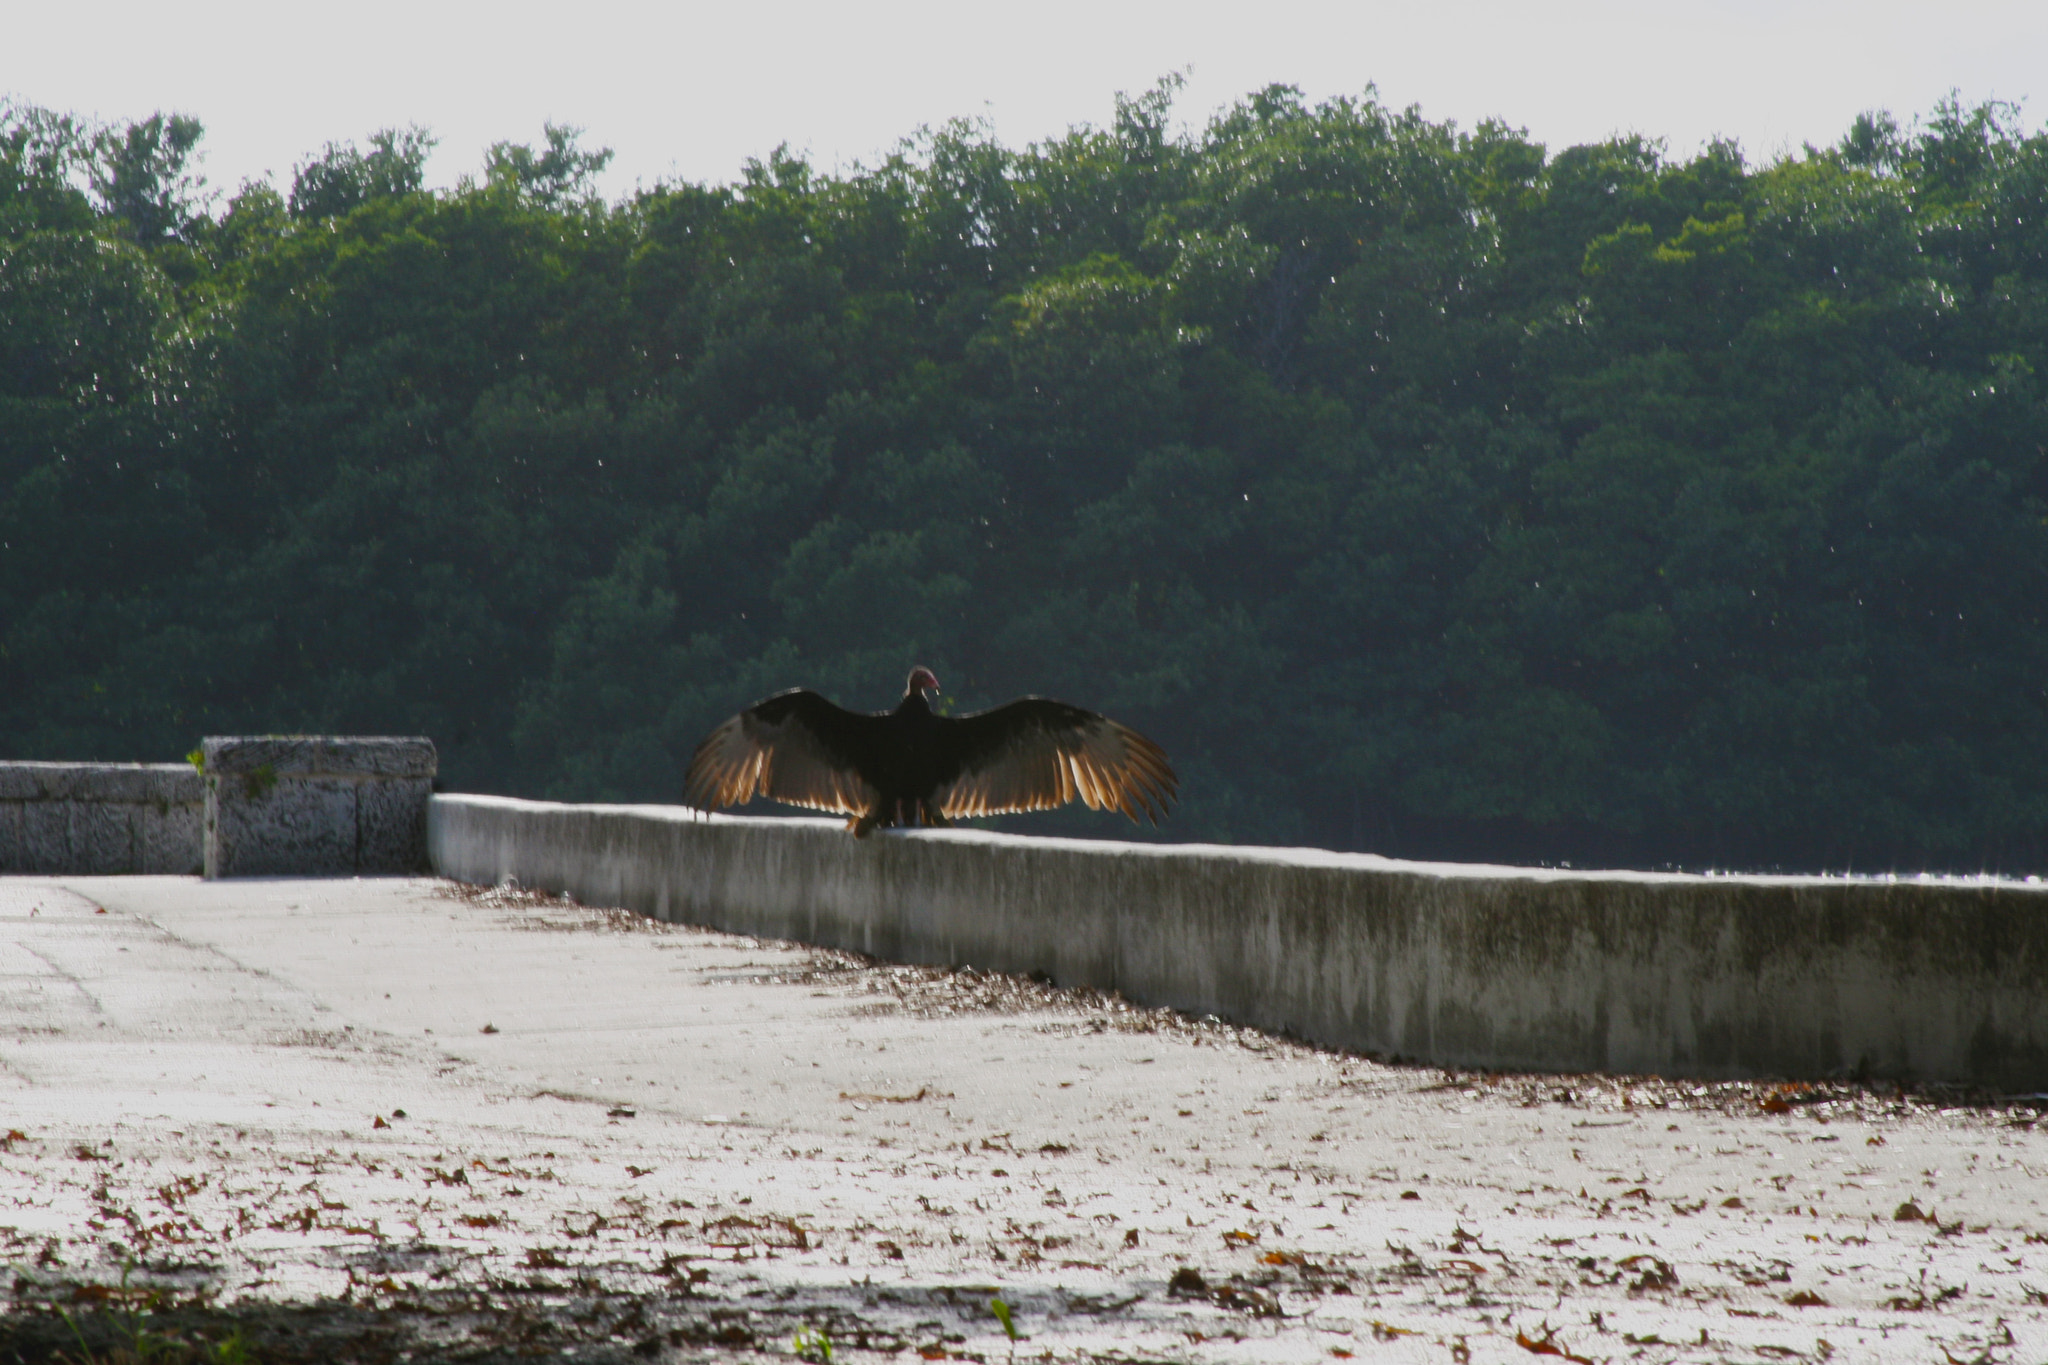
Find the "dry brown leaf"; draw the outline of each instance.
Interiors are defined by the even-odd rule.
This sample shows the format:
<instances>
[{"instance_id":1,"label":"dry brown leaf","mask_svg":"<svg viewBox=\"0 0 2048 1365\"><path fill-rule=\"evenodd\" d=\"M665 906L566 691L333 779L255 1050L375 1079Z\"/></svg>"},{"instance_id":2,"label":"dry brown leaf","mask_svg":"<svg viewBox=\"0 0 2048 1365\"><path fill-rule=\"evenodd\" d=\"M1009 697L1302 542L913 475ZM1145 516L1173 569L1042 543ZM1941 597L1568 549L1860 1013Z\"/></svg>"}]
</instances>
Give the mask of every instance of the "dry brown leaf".
<instances>
[{"instance_id":1,"label":"dry brown leaf","mask_svg":"<svg viewBox=\"0 0 2048 1365\"><path fill-rule=\"evenodd\" d=\"M1515 1337L1516 1343L1527 1351L1540 1355L1555 1356L1578 1365L1595 1365L1589 1358L1574 1354L1553 1340L1553 1334L1546 1324L1542 1338L1532 1338L1518 1329Z\"/></svg>"}]
</instances>

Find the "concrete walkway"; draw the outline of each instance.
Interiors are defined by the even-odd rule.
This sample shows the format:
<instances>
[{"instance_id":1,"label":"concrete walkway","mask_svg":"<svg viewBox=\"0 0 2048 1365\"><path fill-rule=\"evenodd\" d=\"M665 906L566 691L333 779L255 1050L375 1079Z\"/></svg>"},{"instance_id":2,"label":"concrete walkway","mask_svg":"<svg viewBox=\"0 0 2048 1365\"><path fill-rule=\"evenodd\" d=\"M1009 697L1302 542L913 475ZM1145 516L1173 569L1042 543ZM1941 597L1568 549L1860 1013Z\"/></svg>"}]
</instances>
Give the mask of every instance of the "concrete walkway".
<instances>
[{"instance_id":1,"label":"concrete walkway","mask_svg":"<svg viewBox=\"0 0 2048 1365\"><path fill-rule=\"evenodd\" d=\"M257 1336L277 1326L259 1308L328 1314L348 1353L662 1359L832 1348L833 1357L1262 1360L1791 1359L2042 1360L2048 1344L2048 1144L2027 1104L1965 1108L1846 1088L1825 1094L1556 1077L1465 1077L1371 1062L1010 978L885 966L524 897L403 880L202 882L180 878L0 878L0 1246L15 1266L13 1322L41 1303L135 1308L146 1285L166 1331L248 1312ZM176 1317L203 1289L213 1318ZM989 1304L1012 1306L1013 1344Z\"/></svg>"}]
</instances>

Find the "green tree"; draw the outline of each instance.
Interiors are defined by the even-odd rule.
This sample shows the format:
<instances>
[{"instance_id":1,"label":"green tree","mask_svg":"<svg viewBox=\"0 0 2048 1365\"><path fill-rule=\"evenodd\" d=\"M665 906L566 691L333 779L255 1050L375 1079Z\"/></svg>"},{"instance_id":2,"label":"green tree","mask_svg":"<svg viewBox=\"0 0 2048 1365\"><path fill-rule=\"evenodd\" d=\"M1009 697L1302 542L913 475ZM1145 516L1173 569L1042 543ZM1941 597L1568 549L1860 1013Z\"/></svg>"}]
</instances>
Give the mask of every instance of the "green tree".
<instances>
[{"instance_id":1,"label":"green tree","mask_svg":"<svg viewBox=\"0 0 2048 1365\"><path fill-rule=\"evenodd\" d=\"M289 202L292 215L302 218L325 218L343 215L374 199L417 193L424 187L425 162L438 141L417 124L405 129L384 129L372 135L367 153L350 144L328 143L320 154L296 167Z\"/></svg>"},{"instance_id":2,"label":"green tree","mask_svg":"<svg viewBox=\"0 0 2048 1365\"><path fill-rule=\"evenodd\" d=\"M537 151L531 145L508 142L493 143L488 155L487 182L521 195L542 208L558 209L593 198L595 179L614 157L611 148L589 150L578 146L583 130L550 123L544 125L544 147Z\"/></svg>"},{"instance_id":3,"label":"green tree","mask_svg":"<svg viewBox=\"0 0 2048 1365\"><path fill-rule=\"evenodd\" d=\"M141 121L102 130L93 137L88 179L104 213L122 224L128 237L144 246L189 239L197 229L203 210L204 179L196 170L194 154L203 135L202 123L190 116L157 113Z\"/></svg>"}]
</instances>

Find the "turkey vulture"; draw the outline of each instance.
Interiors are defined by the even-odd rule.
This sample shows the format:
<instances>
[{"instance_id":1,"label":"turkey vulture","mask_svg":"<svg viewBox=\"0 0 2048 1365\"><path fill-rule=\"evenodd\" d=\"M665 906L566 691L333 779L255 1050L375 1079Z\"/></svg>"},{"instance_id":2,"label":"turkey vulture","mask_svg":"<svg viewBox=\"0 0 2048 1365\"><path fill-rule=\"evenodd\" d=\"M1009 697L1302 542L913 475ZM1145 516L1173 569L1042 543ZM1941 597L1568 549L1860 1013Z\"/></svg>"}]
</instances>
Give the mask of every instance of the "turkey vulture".
<instances>
[{"instance_id":1,"label":"turkey vulture","mask_svg":"<svg viewBox=\"0 0 2048 1365\"><path fill-rule=\"evenodd\" d=\"M917 666L909 674L903 699L892 712L851 713L809 689L786 690L739 713L715 729L694 752L685 780L686 802L703 810L746 803L758 794L781 802L849 815L851 832L862 838L881 825L943 826L955 818L1049 809L1079 798L1093 809L1117 809L1136 821L1141 812L1157 824L1177 794L1177 780L1161 748L1137 733L1097 713L1054 700L1031 696L957 719L933 713L925 696L940 686L929 669Z\"/></svg>"}]
</instances>

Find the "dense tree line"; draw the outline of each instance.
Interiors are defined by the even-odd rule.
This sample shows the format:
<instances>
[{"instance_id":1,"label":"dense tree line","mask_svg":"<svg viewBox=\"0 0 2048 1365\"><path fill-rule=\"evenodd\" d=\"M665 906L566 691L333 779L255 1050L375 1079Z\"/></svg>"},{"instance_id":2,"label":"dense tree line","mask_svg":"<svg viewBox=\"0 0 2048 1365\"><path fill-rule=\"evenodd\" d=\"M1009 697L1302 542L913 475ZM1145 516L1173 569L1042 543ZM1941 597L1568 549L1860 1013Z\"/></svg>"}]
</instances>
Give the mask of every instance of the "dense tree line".
<instances>
[{"instance_id":1,"label":"dense tree line","mask_svg":"<svg viewBox=\"0 0 2048 1365\"><path fill-rule=\"evenodd\" d=\"M864 707L891 704L908 663L931 663L963 709L1031 689L1105 709L1159 738L1181 765L1187 802L1168 835L1450 856L1696 865L2034 867L2048 854L2048 408L2048 144L2003 107L1946 103L1908 127L1869 115L1833 146L1753 166L1731 145L1676 160L1640 137L1555 152L1491 122L1468 132L1363 98L1316 104L1274 87L1179 135L1168 86L1119 103L1114 123L1016 151L963 123L920 134L879 166L828 175L780 151L729 185L666 184L611 205L590 189L607 156L557 127L446 192L423 189L427 134L404 129L311 155L291 181L210 199L192 172L200 125L178 116L105 129L22 105L0 110L0 752L23 757L171 758L206 733L271 730L430 733L449 787L592 799L673 800L693 741L737 705L800 682Z\"/></svg>"}]
</instances>

